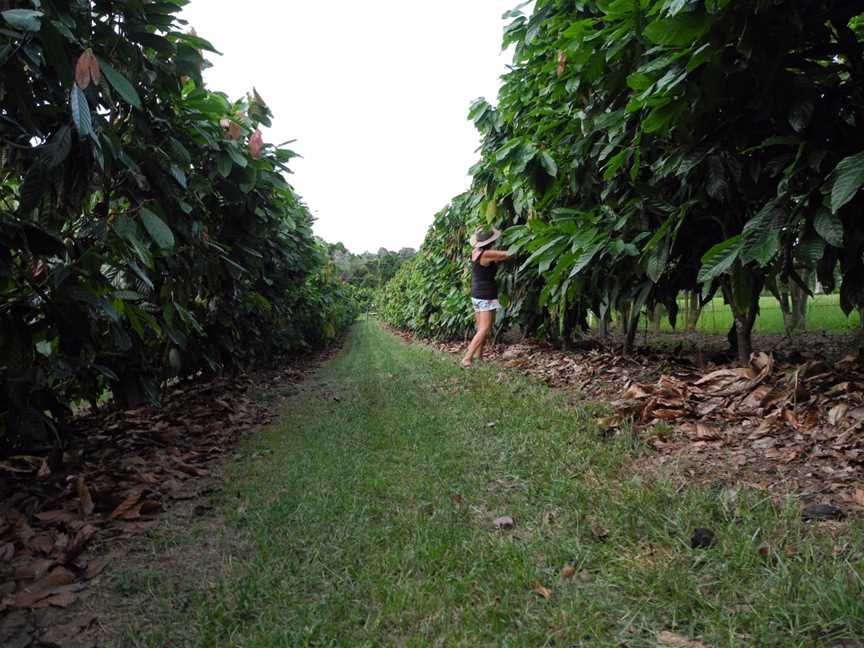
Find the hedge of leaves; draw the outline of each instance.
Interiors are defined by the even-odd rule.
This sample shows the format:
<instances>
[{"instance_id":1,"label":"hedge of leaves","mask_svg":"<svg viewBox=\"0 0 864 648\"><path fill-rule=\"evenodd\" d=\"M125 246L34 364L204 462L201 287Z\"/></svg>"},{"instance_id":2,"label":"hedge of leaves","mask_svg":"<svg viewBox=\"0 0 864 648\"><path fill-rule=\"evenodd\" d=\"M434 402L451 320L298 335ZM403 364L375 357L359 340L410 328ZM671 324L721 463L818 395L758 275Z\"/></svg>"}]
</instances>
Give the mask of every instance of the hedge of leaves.
<instances>
[{"instance_id":1,"label":"hedge of leaves","mask_svg":"<svg viewBox=\"0 0 864 648\"><path fill-rule=\"evenodd\" d=\"M515 46L514 65L504 77L496 106L478 99L470 113L483 137L481 159L473 170L472 200L461 200L460 227L489 222L506 227L510 247L530 255L516 275L507 278L512 315L528 327L571 338L584 328L589 312L602 320L617 310L627 326L629 347L642 309L663 303L674 323L682 290L707 300L720 290L736 315L735 342L743 362L749 357L750 335L760 293L814 272L829 290L837 267L842 271L841 302L847 312L864 305L864 191L864 23L860 2L833 0L758 0L750 3L721 0L537 0L531 15L510 11L503 44ZM444 334L452 332L431 319L435 309L410 307L383 309L415 313L417 329ZM438 231L424 247L426 260L447 255ZM468 259L454 264L449 283L456 285ZM433 287L420 285L415 293L429 294ZM422 260L417 271L428 272Z\"/></svg>"},{"instance_id":2,"label":"hedge of leaves","mask_svg":"<svg viewBox=\"0 0 864 648\"><path fill-rule=\"evenodd\" d=\"M393 279L376 295L376 310L381 318L392 326L430 337L459 337L466 334L473 322L473 315L468 291L470 287L470 269L465 262L468 234L464 220L465 214L470 212L471 194L463 194L437 214L418 253L400 268Z\"/></svg>"},{"instance_id":3,"label":"hedge of leaves","mask_svg":"<svg viewBox=\"0 0 864 648\"><path fill-rule=\"evenodd\" d=\"M326 250L311 234L311 214L283 177L294 154L290 149L264 144L259 127L270 125L270 111L256 92L239 102L207 89L202 81L203 51L216 52L210 43L191 32L177 14L188 0L144 1L36 0L0 3L0 173L0 444L5 450L57 437L75 401L93 402L111 393L120 405L133 406L159 399L160 388L168 379L212 374L260 364L281 353L328 342L354 317L351 300L327 261Z\"/></svg>"}]
</instances>

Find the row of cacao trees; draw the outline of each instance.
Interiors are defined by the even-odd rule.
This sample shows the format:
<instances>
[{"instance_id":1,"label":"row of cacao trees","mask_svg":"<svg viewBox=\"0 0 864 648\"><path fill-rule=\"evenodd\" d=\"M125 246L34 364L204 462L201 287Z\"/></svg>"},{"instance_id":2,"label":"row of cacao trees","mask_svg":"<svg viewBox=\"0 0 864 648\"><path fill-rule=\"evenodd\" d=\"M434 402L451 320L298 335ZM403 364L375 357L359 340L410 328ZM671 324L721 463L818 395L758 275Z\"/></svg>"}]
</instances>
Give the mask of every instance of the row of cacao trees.
<instances>
[{"instance_id":1,"label":"row of cacao trees","mask_svg":"<svg viewBox=\"0 0 864 648\"><path fill-rule=\"evenodd\" d=\"M467 230L480 223L506 227L506 244L525 256L504 278L510 321L567 341L586 328L589 314L604 324L615 312L626 328L625 350L630 351L641 312L662 304L674 325L682 295L705 301L720 293L732 309L736 323L729 339L743 363L750 357L752 329L762 292L807 286L806 275L814 273L829 292L838 282L842 307L848 313L864 305L864 25L861 2L852 0L537 0L529 16L517 9L508 13L503 45L515 47L514 61L501 86L496 107L479 99L469 113L482 136L481 159L472 169L473 187L438 215L415 263L381 296L379 308L392 324L439 336L461 335L472 321L466 288Z\"/></svg>"},{"instance_id":2,"label":"row of cacao trees","mask_svg":"<svg viewBox=\"0 0 864 648\"><path fill-rule=\"evenodd\" d=\"M310 211L283 177L294 154L289 148L264 144L260 127L270 125L271 113L257 92L237 102L204 87L205 52L216 52L212 45L189 29L179 14L187 0L32 0L0 2L0 280L0 454L57 439L75 404L111 399L123 407L158 401L166 381L234 371L263 363L283 353L327 343L354 317L353 301L327 258L326 247L312 236Z\"/></svg>"}]
</instances>

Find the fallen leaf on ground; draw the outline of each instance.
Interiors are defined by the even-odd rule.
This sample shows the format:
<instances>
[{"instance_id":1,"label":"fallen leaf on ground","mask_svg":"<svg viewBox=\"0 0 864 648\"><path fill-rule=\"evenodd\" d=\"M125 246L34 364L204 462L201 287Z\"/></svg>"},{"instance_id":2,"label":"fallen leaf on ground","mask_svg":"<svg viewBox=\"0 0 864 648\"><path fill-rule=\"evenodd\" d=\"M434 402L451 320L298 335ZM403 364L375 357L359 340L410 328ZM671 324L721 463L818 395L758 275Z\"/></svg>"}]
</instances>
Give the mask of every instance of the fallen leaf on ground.
<instances>
[{"instance_id":1,"label":"fallen leaf on ground","mask_svg":"<svg viewBox=\"0 0 864 648\"><path fill-rule=\"evenodd\" d=\"M41 579L50 569L56 565L56 561L52 560L44 559L34 561L18 567L15 571L15 578L20 580L27 579Z\"/></svg>"},{"instance_id":2,"label":"fallen leaf on ground","mask_svg":"<svg viewBox=\"0 0 864 648\"><path fill-rule=\"evenodd\" d=\"M74 537L70 542L66 549L65 555L66 563L74 560L83 550L97 532L99 530L92 525L86 524L78 530Z\"/></svg>"},{"instance_id":3,"label":"fallen leaf on ground","mask_svg":"<svg viewBox=\"0 0 864 648\"><path fill-rule=\"evenodd\" d=\"M142 494L142 490L135 490L129 494L125 500L114 509L110 516L110 519L125 518L126 514L130 512L140 499Z\"/></svg>"},{"instance_id":4,"label":"fallen leaf on ground","mask_svg":"<svg viewBox=\"0 0 864 648\"><path fill-rule=\"evenodd\" d=\"M100 575L110 562L110 558L106 556L104 557L90 561L87 566L85 573L85 579L90 580Z\"/></svg>"},{"instance_id":5,"label":"fallen leaf on ground","mask_svg":"<svg viewBox=\"0 0 864 648\"><path fill-rule=\"evenodd\" d=\"M602 525L594 521L591 525L591 533L594 539L601 542L606 540L609 536L610 532Z\"/></svg>"},{"instance_id":6,"label":"fallen leaf on ground","mask_svg":"<svg viewBox=\"0 0 864 648\"><path fill-rule=\"evenodd\" d=\"M711 648L711 646L699 641L692 640L684 636L667 631L663 631L658 636L658 641L663 645L675 648Z\"/></svg>"},{"instance_id":7,"label":"fallen leaf on ground","mask_svg":"<svg viewBox=\"0 0 864 648\"><path fill-rule=\"evenodd\" d=\"M494 525L496 529L507 530L515 528L515 523L512 517L508 516L501 516L494 520Z\"/></svg>"},{"instance_id":8,"label":"fallen leaf on ground","mask_svg":"<svg viewBox=\"0 0 864 648\"><path fill-rule=\"evenodd\" d=\"M805 520L838 520L845 518L845 513L837 507L829 504L814 504L803 509L802 516Z\"/></svg>"},{"instance_id":9,"label":"fallen leaf on ground","mask_svg":"<svg viewBox=\"0 0 864 648\"><path fill-rule=\"evenodd\" d=\"M84 478L80 477L77 483L77 487L79 498L79 505L82 515L87 516L91 515L94 511L95 507L91 494Z\"/></svg>"},{"instance_id":10,"label":"fallen leaf on ground","mask_svg":"<svg viewBox=\"0 0 864 648\"><path fill-rule=\"evenodd\" d=\"M15 552L15 548L13 543L8 542L0 546L0 562L7 562L11 561L14 556Z\"/></svg>"},{"instance_id":11,"label":"fallen leaf on ground","mask_svg":"<svg viewBox=\"0 0 864 648\"><path fill-rule=\"evenodd\" d=\"M547 600L550 600L552 596L552 590L546 587L539 581L535 581L533 587L533 591Z\"/></svg>"}]
</instances>

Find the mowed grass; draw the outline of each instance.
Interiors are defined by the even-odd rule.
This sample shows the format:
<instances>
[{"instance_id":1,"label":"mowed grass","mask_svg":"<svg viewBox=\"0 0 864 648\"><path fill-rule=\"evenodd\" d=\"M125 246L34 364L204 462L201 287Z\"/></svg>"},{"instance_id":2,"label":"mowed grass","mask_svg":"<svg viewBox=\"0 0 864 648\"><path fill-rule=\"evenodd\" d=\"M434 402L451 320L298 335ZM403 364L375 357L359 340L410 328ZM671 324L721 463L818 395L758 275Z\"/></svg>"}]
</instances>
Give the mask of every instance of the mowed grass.
<instances>
[{"instance_id":1,"label":"mowed grass","mask_svg":"<svg viewBox=\"0 0 864 648\"><path fill-rule=\"evenodd\" d=\"M796 501L779 508L763 495L721 485L706 489L635 473L632 458L645 451L631 434L604 441L596 432L592 409L569 406L565 395L495 366L460 372L453 359L393 337L371 321L358 323L343 351L286 408L284 419L254 442L254 458L238 464L224 487L221 506L227 518L222 558L209 564L195 582L166 583L143 608L144 622L127 630L118 646L656 646L663 631L716 646L829 646L864 638L864 529L856 520L835 541L825 526L802 524ZM691 549L690 538L697 526L713 529L717 543L709 549ZM494 518L511 515L515 529L495 530Z\"/></svg>"},{"instance_id":2,"label":"mowed grass","mask_svg":"<svg viewBox=\"0 0 864 648\"><path fill-rule=\"evenodd\" d=\"M845 332L860 329L860 315L856 310L848 316L841 310L838 294L823 295L819 294L808 300L808 307L805 330L819 332ZM734 322L730 308L721 297L716 297L702 309L696 328L699 332L726 335ZM776 297L763 295L760 299L760 312L754 325L754 333L785 333L785 328L782 311ZM683 330L684 300L679 302L679 312L677 326L674 330L665 314L661 322L661 331L670 332ZM643 315L640 325L640 331L646 327L647 321Z\"/></svg>"}]
</instances>

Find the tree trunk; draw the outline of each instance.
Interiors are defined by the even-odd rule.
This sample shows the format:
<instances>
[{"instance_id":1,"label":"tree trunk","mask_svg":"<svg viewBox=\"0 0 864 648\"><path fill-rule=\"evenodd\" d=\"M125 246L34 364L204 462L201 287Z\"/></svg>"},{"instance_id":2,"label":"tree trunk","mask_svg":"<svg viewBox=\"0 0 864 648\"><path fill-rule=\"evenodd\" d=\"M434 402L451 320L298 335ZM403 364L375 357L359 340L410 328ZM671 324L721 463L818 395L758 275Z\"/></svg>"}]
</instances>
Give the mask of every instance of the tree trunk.
<instances>
[{"instance_id":1,"label":"tree trunk","mask_svg":"<svg viewBox=\"0 0 864 648\"><path fill-rule=\"evenodd\" d=\"M685 332L691 332L695 331L701 314L700 296L698 292L691 291L685 293Z\"/></svg>"},{"instance_id":2,"label":"tree trunk","mask_svg":"<svg viewBox=\"0 0 864 648\"><path fill-rule=\"evenodd\" d=\"M792 314L793 317L792 322L795 330L806 330L806 321L808 298L807 292L795 282L791 282ZM805 271L802 275L802 279L806 286L809 280L809 272Z\"/></svg>"},{"instance_id":3,"label":"tree trunk","mask_svg":"<svg viewBox=\"0 0 864 648\"><path fill-rule=\"evenodd\" d=\"M650 313L650 330L654 333L660 333L661 329L662 319L664 312L664 308L659 304L654 306Z\"/></svg>"},{"instance_id":4,"label":"tree trunk","mask_svg":"<svg viewBox=\"0 0 864 648\"><path fill-rule=\"evenodd\" d=\"M757 280L752 292L748 312L742 317L736 317L736 327L738 342L738 357L740 366L748 366L750 362L750 357L752 353L752 331L759 309L759 302L762 289L764 284L764 280Z\"/></svg>"},{"instance_id":5,"label":"tree trunk","mask_svg":"<svg viewBox=\"0 0 864 648\"><path fill-rule=\"evenodd\" d=\"M737 342L737 355L739 364L743 367L749 365L752 352L752 330L753 322L748 322L746 318L736 318L735 326Z\"/></svg>"},{"instance_id":6,"label":"tree trunk","mask_svg":"<svg viewBox=\"0 0 864 648\"><path fill-rule=\"evenodd\" d=\"M727 301L731 306L734 318L734 323L726 338L730 343L730 348L736 355L740 366L745 367L749 365L753 348L752 341L752 331L759 309L759 302L762 289L764 285L764 277L755 277L750 288L749 304L745 312L740 310L734 305L732 290L728 284L724 283L723 291Z\"/></svg>"},{"instance_id":7,"label":"tree trunk","mask_svg":"<svg viewBox=\"0 0 864 648\"><path fill-rule=\"evenodd\" d=\"M639 318L637 313L631 313L632 305L628 303L620 312L622 326L625 333L624 347L623 350L624 355L632 355L635 345L635 338L638 328Z\"/></svg>"},{"instance_id":8,"label":"tree trunk","mask_svg":"<svg viewBox=\"0 0 864 648\"><path fill-rule=\"evenodd\" d=\"M784 287L780 286L778 281L778 301L783 319L784 329L787 335L789 335L795 330L795 313L791 302L789 293Z\"/></svg>"},{"instance_id":9,"label":"tree trunk","mask_svg":"<svg viewBox=\"0 0 864 648\"><path fill-rule=\"evenodd\" d=\"M609 334L609 325L610 315L608 309L602 317L598 318L598 333L603 340L607 339Z\"/></svg>"}]
</instances>

